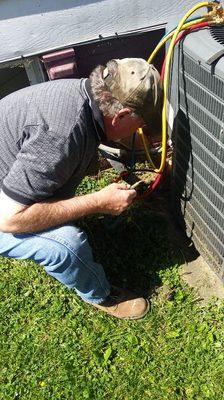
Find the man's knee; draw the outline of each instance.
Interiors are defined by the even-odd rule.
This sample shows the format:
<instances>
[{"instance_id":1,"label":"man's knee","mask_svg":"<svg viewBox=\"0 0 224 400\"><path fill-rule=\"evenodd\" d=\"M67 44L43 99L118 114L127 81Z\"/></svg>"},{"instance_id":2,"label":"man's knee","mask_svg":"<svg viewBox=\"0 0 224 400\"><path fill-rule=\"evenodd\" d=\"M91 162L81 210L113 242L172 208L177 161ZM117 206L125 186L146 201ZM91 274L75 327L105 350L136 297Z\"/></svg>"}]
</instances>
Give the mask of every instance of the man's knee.
<instances>
[{"instance_id":1,"label":"man's knee","mask_svg":"<svg viewBox=\"0 0 224 400\"><path fill-rule=\"evenodd\" d=\"M84 231L83 231L77 227L69 224L70 225L66 225L60 226L55 228L44 232L40 235L41 237L50 239L50 240L65 246L66 247L73 252L75 252L79 251L80 247L81 247L86 244L87 240L87 237Z\"/></svg>"},{"instance_id":2,"label":"man's knee","mask_svg":"<svg viewBox=\"0 0 224 400\"><path fill-rule=\"evenodd\" d=\"M89 251L89 247L86 234L78 228L72 225L65 225L43 233L41 237L44 241L47 240L47 244L43 242L42 251L40 248L40 254L45 252L45 259L38 262L45 266L48 272L53 270L62 268L70 265L75 263L79 257L81 258L87 256Z\"/></svg>"}]
</instances>

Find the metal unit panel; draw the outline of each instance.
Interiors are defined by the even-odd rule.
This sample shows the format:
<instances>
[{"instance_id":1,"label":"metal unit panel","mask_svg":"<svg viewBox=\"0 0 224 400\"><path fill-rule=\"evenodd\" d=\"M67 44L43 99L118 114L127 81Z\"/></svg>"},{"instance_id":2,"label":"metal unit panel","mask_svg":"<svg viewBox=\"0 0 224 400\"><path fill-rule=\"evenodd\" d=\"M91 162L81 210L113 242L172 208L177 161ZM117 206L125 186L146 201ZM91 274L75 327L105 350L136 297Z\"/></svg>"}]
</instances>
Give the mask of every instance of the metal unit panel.
<instances>
[{"instance_id":1,"label":"metal unit panel","mask_svg":"<svg viewBox=\"0 0 224 400\"><path fill-rule=\"evenodd\" d=\"M208 63L209 59L224 47L214 40L208 29L190 34L179 47L176 53L171 78L176 91L171 97L172 106L175 110L175 117L172 135L174 148L172 182L172 200L173 208L179 222L189 238L191 238L199 252L204 256L220 278L224 281L224 58L218 59L214 65ZM176 78L178 85L173 83Z\"/></svg>"},{"instance_id":2,"label":"metal unit panel","mask_svg":"<svg viewBox=\"0 0 224 400\"><path fill-rule=\"evenodd\" d=\"M195 4L195 0L172 0L165 2L161 0L154 1L150 0L47 0L44 1L36 0L21 0L17 1L13 0L0 1L0 62L46 53L77 44L95 40L99 38L104 38L113 37L160 24L164 24L171 20L178 21L183 14L192 6Z\"/></svg>"}]
</instances>

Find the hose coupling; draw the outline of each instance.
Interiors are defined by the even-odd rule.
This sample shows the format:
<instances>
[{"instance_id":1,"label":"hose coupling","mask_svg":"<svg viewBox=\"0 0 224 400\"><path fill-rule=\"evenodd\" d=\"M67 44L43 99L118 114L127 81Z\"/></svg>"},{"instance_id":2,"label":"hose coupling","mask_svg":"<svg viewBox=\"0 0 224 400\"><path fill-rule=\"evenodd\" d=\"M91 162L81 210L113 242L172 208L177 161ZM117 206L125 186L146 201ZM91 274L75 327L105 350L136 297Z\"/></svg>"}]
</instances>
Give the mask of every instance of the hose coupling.
<instances>
[{"instance_id":1,"label":"hose coupling","mask_svg":"<svg viewBox=\"0 0 224 400\"><path fill-rule=\"evenodd\" d=\"M215 3L209 3L209 7L213 8L212 9L212 10L208 12L208 13L203 16L212 23L216 24L220 24L224 23L224 11L222 6L217 2L213 2Z\"/></svg>"}]
</instances>

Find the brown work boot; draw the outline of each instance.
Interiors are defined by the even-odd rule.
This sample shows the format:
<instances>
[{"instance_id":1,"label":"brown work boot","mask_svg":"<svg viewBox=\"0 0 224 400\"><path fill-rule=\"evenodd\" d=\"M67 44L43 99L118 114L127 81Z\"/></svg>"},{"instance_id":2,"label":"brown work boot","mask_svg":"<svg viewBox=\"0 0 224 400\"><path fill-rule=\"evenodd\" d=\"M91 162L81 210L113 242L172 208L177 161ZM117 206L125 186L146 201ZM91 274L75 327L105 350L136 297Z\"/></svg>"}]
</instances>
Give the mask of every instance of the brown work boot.
<instances>
[{"instance_id":1,"label":"brown work boot","mask_svg":"<svg viewBox=\"0 0 224 400\"><path fill-rule=\"evenodd\" d=\"M91 303L92 305L100 310L105 312L112 316L123 319L139 319L145 316L149 309L149 302L145 298L139 297L135 294L125 289L118 288L116 287L112 287L111 292L107 299L103 303L99 304L95 304Z\"/></svg>"}]
</instances>

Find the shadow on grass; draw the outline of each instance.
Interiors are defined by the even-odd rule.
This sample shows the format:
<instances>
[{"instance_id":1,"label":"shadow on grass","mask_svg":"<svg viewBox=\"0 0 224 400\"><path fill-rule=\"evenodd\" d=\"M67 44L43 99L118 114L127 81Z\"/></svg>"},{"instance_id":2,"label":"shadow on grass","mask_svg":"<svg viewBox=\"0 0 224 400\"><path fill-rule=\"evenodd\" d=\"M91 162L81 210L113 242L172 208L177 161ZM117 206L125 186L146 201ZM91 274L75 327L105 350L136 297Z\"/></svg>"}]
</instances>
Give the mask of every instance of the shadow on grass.
<instances>
[{"instance_id":1,"label":"shadow on grass","mask_svg":"<svg viewBox=\"0 0 224 400\"><path fill-rule=\"evenodd\" d=\"M135 291L138 295L150 296L161 283L158 272L162 269L170 268L177 264L183 263L183 254L180 247L173 244L170 235L170 231L169 222L165 213L156 213L150 209L150 204L145 203L144 207L140 204L134 206L117 218L115 216L115 225L111 230L111 221L106 217L92 216L83 220L80 225L86 232L93 250L95 260L99 262L103 265L107 277L111 284L121 287L125 287Z\"/></svg>"}]
</instances>

